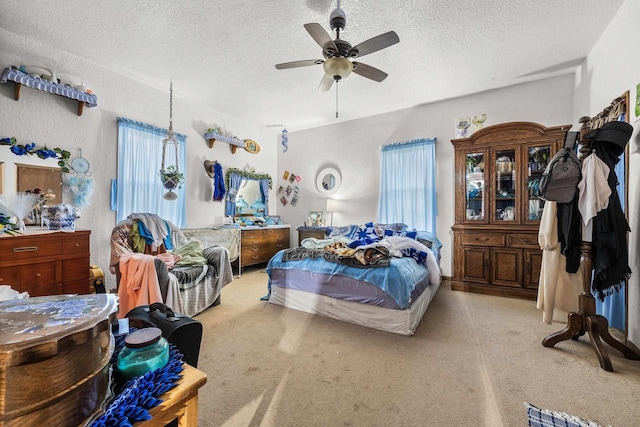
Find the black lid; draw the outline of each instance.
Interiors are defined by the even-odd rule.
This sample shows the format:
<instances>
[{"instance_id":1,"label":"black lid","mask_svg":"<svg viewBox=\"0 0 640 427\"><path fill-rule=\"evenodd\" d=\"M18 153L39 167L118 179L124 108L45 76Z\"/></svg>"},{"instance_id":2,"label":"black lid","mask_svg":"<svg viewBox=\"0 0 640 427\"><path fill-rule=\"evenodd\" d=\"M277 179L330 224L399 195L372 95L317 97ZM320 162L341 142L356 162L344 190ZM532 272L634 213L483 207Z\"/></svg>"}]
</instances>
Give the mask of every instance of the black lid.
<instances>
[{"instance_id":1,"label":"black lid","mask_svg":"<svg viewBox=\"0 0 640 427\"><path fill-rule=\"evenodd\" d=\"M125 337L125 343L126 347L132 348L136 348L145 347L155 343L160 339L162 335L162 331L158 328L154 327L150 327L137 330L133 332Z\"/></svg>"}]
</instances>

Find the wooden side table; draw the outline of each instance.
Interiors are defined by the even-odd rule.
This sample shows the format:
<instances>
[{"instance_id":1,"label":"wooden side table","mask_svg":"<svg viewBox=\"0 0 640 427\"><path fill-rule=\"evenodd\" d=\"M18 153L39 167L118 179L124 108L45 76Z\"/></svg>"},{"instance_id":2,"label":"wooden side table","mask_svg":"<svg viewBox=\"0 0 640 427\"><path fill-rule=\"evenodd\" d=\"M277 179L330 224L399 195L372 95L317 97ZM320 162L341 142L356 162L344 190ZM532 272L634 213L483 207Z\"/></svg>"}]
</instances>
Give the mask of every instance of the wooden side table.
<instances>
[{"instance_id":1,"label":"wooden side table","mask_svg":"<svg viewBox=\"0 0 640 427\"><path fill-rule=\"evenodd\" d=\"M301 241L307 238L325 239L326 235L327 227L316 227L302 226L297 228L298 234L298 246L301 246Z\"/></svg>"},{"instance_id":2,"label":"wooden side table","mask_svg":"<svg viewBox=\"0 0 640 427\"><path fill-rule=\"evenodd\" d=\"M207 381L207 377L205 373L185 363L182 373L183 376L177 386L167 392L160 397L164 402L158 406L151 409L149 412L153 418L147 421L143 421L135 424L135 426L146 427L164 427L177 418L179 427L198 427L198 391Z\"/></svg>"}]
</instances>

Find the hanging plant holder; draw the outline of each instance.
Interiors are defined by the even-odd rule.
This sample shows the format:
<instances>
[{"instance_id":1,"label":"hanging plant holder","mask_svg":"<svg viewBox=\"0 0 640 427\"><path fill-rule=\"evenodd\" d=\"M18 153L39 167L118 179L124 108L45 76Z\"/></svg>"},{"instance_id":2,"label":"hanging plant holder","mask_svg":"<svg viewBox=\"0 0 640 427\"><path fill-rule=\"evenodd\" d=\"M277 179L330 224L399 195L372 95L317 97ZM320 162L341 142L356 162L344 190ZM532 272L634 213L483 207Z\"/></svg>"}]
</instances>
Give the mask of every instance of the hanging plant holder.
<instances>
[{"instance_id":1,"label":"hanging plant holder","mask_svg":"<svg viewBox=\"0 0 640 427\"><path fill-rule=\"evenodd\" d=\"M177 188L181 188L184 181L184 174L179 171L178 166L178 143L175 137L172 124L172 80L170 86L170 125L166 137L163 141L162 162L159 174L163 187L169 191L163 195L163 198L167 200L176 200L178 196L173 190ZM174 145L175 155L175 164L167 166L165 162L166 158L166 151L169 144Z\"/></svg>"}]
</instances>

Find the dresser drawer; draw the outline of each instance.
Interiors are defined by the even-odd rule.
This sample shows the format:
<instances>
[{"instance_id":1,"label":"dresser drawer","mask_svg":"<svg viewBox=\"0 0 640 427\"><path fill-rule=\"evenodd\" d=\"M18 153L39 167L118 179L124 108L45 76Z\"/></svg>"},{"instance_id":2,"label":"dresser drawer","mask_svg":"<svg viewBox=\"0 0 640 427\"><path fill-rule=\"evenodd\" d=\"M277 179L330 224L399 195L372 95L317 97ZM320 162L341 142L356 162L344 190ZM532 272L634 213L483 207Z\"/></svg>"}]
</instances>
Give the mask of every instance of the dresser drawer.
<instances>
[{"instance_id":1,"label":"dresser drawer","mask_svg":"<svg viewBox=\"0 0 640 427\"><path fill-rule=\"evenodd\" d=\"M55 283L60 282L60 280L56 280L56 262L45 262L41 263L35 263L27 265L23 265L21 268L21 284L23 288L26 287L30 288L35 287L48 286Z\"/></svg>"},{"instance_id":2,"label":"dresser drawer","mask_svg":"<svg viewBox=\"0 0 640 427\"><path fill-rule=\"evenodd\" d=\"M90 269L89 258L82 257L73 259L65 260L62 263L62 279L64 283L77 280L82 279L88 280L90 276Z\"/></svg>"},{"instance_id":3,"label":"dresser drawer","mask_svg":"<svg viewBox=\"0 0 640 427\"><path fill-rule=\"evenodd\" d=\"M18 289L20 285L20 277L21 273L20 272L21 268L18 266L13 266L7 267L0 268L0 285L6 285L10 286L14 289Z\"/></svg>"},{"instance_id":4,"label":"dresser drawer","mask_svg":"<svg viewBox=\"0 0 640 427\"><path fill-rule=\"evenodd\" d=\"M537 235L512 234L508 236L509 242L510 247L522 248L541 249L539 244Z\"/></svg>"},{"instance_id":5,"label":"dresser drawer","mask_svg":"<svg viewBox=\"0 0 640 427\"><path fill-rule=\"evenodd\" d=\"M45 285L39 286L41 285L31 287L21 290L21 292L25 291L28 292L30 297L45 296L60 294L62 293L62 285L58 283L59 284L51 284Z\"/></svg>"},{"instance_id":6,"label":"dresser drawer","mask_svg":"<svg viewBox=\"0 0 640 427\"><path fill-rule=\"evenodd\" d=\"M69 234L68 236L64 236L62 242L62 253L67 254L89 253L90 250L89 245L89 235L83 235Z\"/></svg>"},{"instance_id":7,"label":"dresser drawer","mask_svg":"<svg viewBox=\"0 0 640 427\"><path fill-rule=\"evenodd\" d=\"M505 239L504 235L490 234L462 234L462 244L465 245L491 246L505 246Z\"/></svg>"},{"instance_id":8,"label":"dresser drawer","mask_svg":"<svg viewBox=\"0 0 640 427\"><path fill-rule=\"evenodd\" d=\"M38 239L17 237L0 238L0 260L5 261L9 260L16 261L35 259L46 257L60 256L62 253L61 236L40 236Z\"/></svg>"}]
</instances>

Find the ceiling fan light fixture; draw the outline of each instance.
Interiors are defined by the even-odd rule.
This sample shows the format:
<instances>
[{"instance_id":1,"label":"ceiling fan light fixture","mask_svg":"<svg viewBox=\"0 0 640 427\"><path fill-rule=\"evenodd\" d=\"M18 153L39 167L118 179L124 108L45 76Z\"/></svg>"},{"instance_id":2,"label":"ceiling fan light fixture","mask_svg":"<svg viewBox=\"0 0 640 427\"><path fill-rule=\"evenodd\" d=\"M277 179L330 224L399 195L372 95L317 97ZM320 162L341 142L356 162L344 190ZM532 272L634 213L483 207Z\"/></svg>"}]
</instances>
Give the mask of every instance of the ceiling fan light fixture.
<instances>
[{"instance_id":1,"label":"ceiling fan light fixture","mask_svg":"<svg viewBox=\"0 0 640 427\"><path fill-rule=\"evenodd\" d=\"M334 57L326 60L323 65L324 70L326 74L332 77L335 81L348 77L353 69L353 65L352 62L345 58L341 57Z\"/></svg>"}]
</instances>

